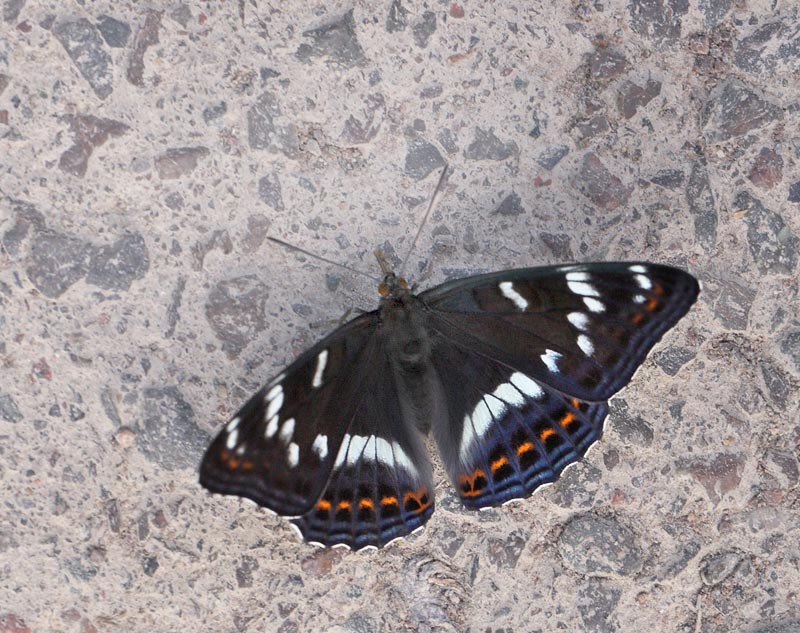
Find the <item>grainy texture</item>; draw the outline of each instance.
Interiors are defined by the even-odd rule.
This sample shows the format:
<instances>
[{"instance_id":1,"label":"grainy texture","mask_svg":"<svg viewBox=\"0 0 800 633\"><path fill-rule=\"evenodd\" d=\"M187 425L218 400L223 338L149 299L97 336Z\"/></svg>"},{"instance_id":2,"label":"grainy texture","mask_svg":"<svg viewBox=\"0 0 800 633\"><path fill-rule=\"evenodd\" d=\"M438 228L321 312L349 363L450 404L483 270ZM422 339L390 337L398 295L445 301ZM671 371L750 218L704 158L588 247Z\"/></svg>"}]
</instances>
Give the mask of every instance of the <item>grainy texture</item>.
<instances>
[{"instance_id":1,"label":"grainy texture","mask_svg":"<svg viewBox=\"0 0 800 633\"><path fill-rule=\"evenodd\" d=\"M800 628L800 404L800 168L800 20L795 3L782 0L609 0L602 2L385 1L168 3L3 1L0 36L0 631L517 631L797 632ZM445 161L453 170L409 264L410 276L428 285L454 275L574 259L648 259L687 267L705 284L698 304L658 349L615 403L603 442L556 485L508 507L476 513L461 509L436 460L437 510L424 532L375 554L317 550L298 542L286 522L237 499L212 497L197 485L196 467L205 444L247 396L352 308L372 308L378 299L372 282L267 242L269 233L335 260L376 273L372 250L379 245L393 261L406 252Z\"/></svg>"}]
</instances>

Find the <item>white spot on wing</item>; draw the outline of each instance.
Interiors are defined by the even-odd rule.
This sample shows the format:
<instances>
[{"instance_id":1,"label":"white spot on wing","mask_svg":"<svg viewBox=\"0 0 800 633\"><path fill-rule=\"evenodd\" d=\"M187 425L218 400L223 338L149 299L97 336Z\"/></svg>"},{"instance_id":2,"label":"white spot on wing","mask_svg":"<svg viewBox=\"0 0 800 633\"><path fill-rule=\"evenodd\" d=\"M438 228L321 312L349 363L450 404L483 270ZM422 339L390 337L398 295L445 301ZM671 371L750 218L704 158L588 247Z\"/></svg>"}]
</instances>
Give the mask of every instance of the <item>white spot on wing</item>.
<instances>
[{"instance_id":1,"label":"white spot on wing","mask_svg":"<svg viewBox=\"0 0 800 633\"><path fill-rule=\"evenodd\" d=\"M473 443L481 438L485 435L493 421L492 413L484 398L481 398L476 405L471 415L464 416L462 435L460 447L460 455L463 462L467 462L469 455L469 450Z\"/></svg>"},{"instance_id":2,"label":"white spot on wing","mask_svg":"<svg viewBox=\"0 0 800 633\"><path fill-rule=\"evenodd\" d=\"M510 382L520 390L524 394L533 399L541 398L544 394L544 392L540 385L526 375L516 371L510 378Z\"/></svg>"},{"instance_id":3,"label":"white spot on wing","mask_svg":"<svg viewBox=\"0 0 800 633\"><path fill-rule=\"evenodd\" d=\"M415 476L420 476L413 462L396 440L390 445L393 451L395 463L399 465Z\"/></svg>"},{"instance_id":4,"label":"white spot on wing","mask_svg":"<svg viewBox=\"0 0 800 633\"><path fill-rule=\"evenodd\" d=\"M495 397L508 403L515 406L522 406L525 404L525 400L519 390L514 387L511 383L503 383L495 389L493 394Z\"/></svg>"},{"instance_id":5,"label":"white spot on wing","mask_svg":"<svg viewBox=\"0 0 800 633\"><path fill-rule=\"evenodd\" d=\"M290 467L293 468L299 463L299 448L297 444L293 442L291 442L288 447L287 452L287 461Z\"/></svg>"},{"instance_id":6,"label":"white spot on wing","mask_svg":"<svg viewBox=\"0 0 800 633\"><path fill-rule=\"evenodd\" d=\"M283 391L281 384L277 384L270 389L267 393L264 400L268 402L274 399L277 395Z\"/></svg>"},{"instance_id":7,"label":"white spot on wing","mask_svg":"<svg viewBox=\"0 0 800 633\"><path fill-rule=\"evenodd\" d=\"M270 439L274 436L278 429L278 422L279 420L278 415L273 415L269 420L267 426L265 430L265 438Z\"/></svg>"},{"instance_id":8,"label":"white spot on wing","mask_svg":"<svg viewBox=\"0 0 800 633\"><path fill-rule=\"evenodd\" d=\"M545 353L540 356L541 359L551 373L560 373L560 370L557 364L557 362L563 355L550 349L546 349Z\"/></svg>"},{"instance_id":9,"label":"white spot on wing","mask_svg":"<svg viewBox=\"0 0 800 633\"><path fill-rule=\"evenodd\" d=\"M346 463L349 465L353 465L360 459L362 454L370 438L363 436L354 435L350 438L350 442L346 457Z\"/></svg>"},{"instance_id":10,"label":"white spot on wing","mask_svg":"<svg viewBox=\"0 0 800 633\"><path fill-rule=\"evenodd\" d=\"M245 444L242 444L237 447L235 454L238 456L242 456L244 453L246 448Z\"/></svg>"},{"instance_id":11,"label":"white spot on wing","mask_svg":"<svg viewBox=\"0 0 800 633\"><path fill-rule=\"evenodd\" d=\"M290 418L284 422L279 433L279 437L284 443L288 443L292 438L295 426L295 418Z\"/></svg>"},{"instance_id":12,"label":"white spot on wing","mask_svg":"<svg viewBox=\"0 0 800 633\"><path fill-rule=\"evenodd\" d=\"M652 283L649 277L643 274L635 274L634 278L641 289L646 290L650 290L652 287Z\"/></svg>"},{"instance_id":13,"label":"white spot on wing","mask_svg":"<svg viewBox=\"0 0 800 633\"><path fill-rule=\"evenodd\" d=\"M590 280L590 274L586 272L567 272L566 277L567 281L574 282L584 282Z\"/></svg>"},{"instance_id":14,"label":"white spot on wing","mask_svg":"<svg viewBox=\"0 0 800 633\"><path fill-rule=\"evenodd\" d=\"M589 337L584 334L580 334L577 339L578 346L584 353L587 357L591 357L594 352L594 346L592 342Z\"/></svg>"},{"instance_id":15,"label":"white spot on wing","mask_svg":"<svg viewBox=\"0 0 800 633\"><path fill-rule=\"evenodd\" d=\"M583 331L588 328L588 316L581 312L573 312L567 315L568 321L577 329Z\"/></svg>"},{"instance_id":16,"label":"white spot on wing","mask_svg":"<svg viewBox=\"0 0 800 633\"><path fill-rule=\"evenodd\" d=\"M499 399L493 394L489 394L485 399L491 413L494 419L501 418L505 413L507 408L506 403Z\"/></svg>"},{"instance_id":17,"label":"white spot on wing","mask_svg":"<svg viewBox=\"0 0 800 633\"><path fill-rule=\"evenodd\" d=\"M638 304L642 304L646 301L646 297L644 295L638 294L640 295L635 295L633 298L634 303Z\"/></svg>"},{"instance_id":18,"label":"white spot on wing","mask_svg":"<svg viewBox=\"0 0 800 633\"><path fill-rule=\"evenodd\" d=\"M634 273L645 273L647 270L645 266L641 265L631 265L633 266L629 266L628 270Z\"/></svg>"},{"instance_id":19,"label":"white spot on wing","mask_svg":"<svg viewBox=\"0 0 800 633\"><path fill-rule=\"evenodd\" d=\"M591 297L584 297L583 300L590 312L597 313L603 313L606 309L604 304L600 301Z\"/></svg>"},{"instance_id":20,"label":"white spot on wing","mask_svg":"<svg viewBox=\"0 0 800 633\"><path fill-rule=\"evenodd\" d=\"M328 357L328 350L324 350L319 353L317 359L317 363L315 373L312 382L312 388L319 388L322 384L322 380L325 368L327 363Z\"/></svg>"},{"instance_id":21,"label":"white spot on wing","mask_svg":"<svg viewBox=\"0 0 800 633\"><path fill-rule=\"evenodd\" d=\"M274 397L274 398L270 400L267 410L266 417L271 418L272 416L277 414L280 410L284 401L284 396L282 388L278 385L277 387L279 390Z\"/></svg>"},{"instance_id":22,"label":"white spot on wing","mask_svg":"<svg viewBox=\"0 0 800 633\"><path fill-rule=\"evenodd\" d=\"M513 288L513 282L506 281L499 284L499 287L504 297L512 301L519 310L524 311L529 305L528 301Z\"/></svg>"},{"instance_id":23,"label":"white spot on wing","mask_svg":"<svg viewBox=\"0 0 800 633\"><path fill-rule=\"evenodd\" d=\"M239 425L241 421L241 420L238 416L236 417L235 417L231 420L230 421L226 427L226 431L229 433L235 430Z\"/></svg>"},{"instance_id":24,"label":"white spot on wing","mask_svg":"<svg viewBox=\"0 0 800 633\"><path fill-rule=\"evenodd\" d=\"M312 445L312 449L319 456L320 460L324 460L328 453L328 444L326 435L319 434L315 439Z\"/></svg>"},{"instance_id":25,"label":"white spot on wing","mask_svg":"<svg viewBox=\"0 0 800 633\"><path fill-rule=\"evenodd\" d=\"M572 292L583 297L596 297L600 296L599 291L589 283L582 281L568 281L567 285Z\"/></svg>"},{"instance_id":26,"label":"white spot on wing","mask_svg":"<svg viewBox=\"0 0 800 633\"><path fill-rule=\"evenodd\" d=\"M376 438L375 456L378 461L390 467L394 466L395 458L392 449L392 444L384 438Z\"/></svg>"},{"instance_id":27,"label":"white spot on wing","mask_svg":"<svg viewBox=\"0 0 800 633\"><path fill-rule=\"evenodd\" d=\"M236 445L238 438L238 430L234 429L228 436L226 442L226 449L232 450Z\"/></svg>"},{"instance_id":28,"label":"white spot on wing","mask_svg":"<svg viewBox=\"0 0 800 633\"><path fill-rule=\"evenodd\" d=\"M345 461L348 453L351 437L349 434L345 434L334 465L334 469L340 467Z\"/></svg>"}]
</instances>

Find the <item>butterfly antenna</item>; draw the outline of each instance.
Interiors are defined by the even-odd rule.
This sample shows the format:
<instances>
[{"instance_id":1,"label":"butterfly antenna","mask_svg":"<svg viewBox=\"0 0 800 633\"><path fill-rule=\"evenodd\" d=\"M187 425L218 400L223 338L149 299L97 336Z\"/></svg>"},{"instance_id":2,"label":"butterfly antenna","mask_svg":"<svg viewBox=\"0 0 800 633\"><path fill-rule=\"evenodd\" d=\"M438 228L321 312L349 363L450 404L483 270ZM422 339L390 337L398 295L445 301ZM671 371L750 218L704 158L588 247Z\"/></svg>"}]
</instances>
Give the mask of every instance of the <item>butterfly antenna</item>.
<instances>
[{"instance_id":1,"label":"butterfly antenna","mask_svg":"<svg viewBox=\"0 0 800 633\"><path fill-rule=\"evenodd\" d=\"M445 164L425 214L422 220L415 236L405 257L402 261L399 271L398 276L402 277L405 266L409 259L415 247L423 229L434 206L438 195L444 184L449 168L449 164Z\"/></svg>"},{"instance_id":2,"label":"butterfly antenna","mask_svg":"<svg viewBox=\"0 0 800 633\"><path fill-rule=\"evenodd\" d=\"M341 268L366 277L374 281L380 282L382 280L375 276L352 267L329 259L306 250L302 248L284 241L280 239L268 236L267 239L280 245L286 248L303 254L310 257Z\"/></svg>"}]
</instances>

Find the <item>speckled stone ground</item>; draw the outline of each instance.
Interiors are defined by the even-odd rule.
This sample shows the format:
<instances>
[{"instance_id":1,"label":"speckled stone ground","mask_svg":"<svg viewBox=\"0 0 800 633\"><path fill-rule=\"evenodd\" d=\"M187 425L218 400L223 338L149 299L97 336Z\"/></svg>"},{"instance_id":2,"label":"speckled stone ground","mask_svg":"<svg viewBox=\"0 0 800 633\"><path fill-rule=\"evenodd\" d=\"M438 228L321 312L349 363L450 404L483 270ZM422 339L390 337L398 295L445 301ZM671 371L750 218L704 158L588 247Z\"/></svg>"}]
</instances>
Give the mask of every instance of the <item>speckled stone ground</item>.
<instances>
[{"instance_id":1,"label":"speckled stone ground","mask_svg":"<svg viewBox=\"0 0 800 633\"><path fill-rule=\"evenodd\" d=\"M562 2L429 1L153 3L2 0L0 37L0 632L189 631L637 631L789 633L800 630L800 404L800 327L798 265L800 225L800 22L796 3L785 0L623 0ZM264 239L272 234L346 264L374 272L373 247L404 254L445 161L453 171L411 261L412 276L428 284L470 272L579 260L647 259L685 266L704 282L699 304L664 341L614 404L603 442L557 484L516 505L477 514L461 509L437 461L437 510L423 533L377 553L324 552L298 542L286 523L234 498L211 497L195 482L198 459L211 436L250 393L352 308L373 308L377 299L372 282L277 247Z\"/></svg>"}]
</instances>

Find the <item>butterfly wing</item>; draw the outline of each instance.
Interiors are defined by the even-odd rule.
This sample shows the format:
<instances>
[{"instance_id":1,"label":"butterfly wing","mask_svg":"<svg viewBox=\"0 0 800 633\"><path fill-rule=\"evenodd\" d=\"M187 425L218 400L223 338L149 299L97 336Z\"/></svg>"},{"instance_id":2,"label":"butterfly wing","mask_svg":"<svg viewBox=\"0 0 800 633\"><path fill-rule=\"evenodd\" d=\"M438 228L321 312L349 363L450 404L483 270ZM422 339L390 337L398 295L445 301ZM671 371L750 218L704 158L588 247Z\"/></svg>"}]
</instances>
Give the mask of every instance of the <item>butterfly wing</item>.
<instances>
[{"instance_id":1,"label":"butterfly wing","mask_svg":"<svg viewBox=\"0 0 800 633\"><path fill-rule=\"evenodd\" d=\"M456 332L460 341L482 355L496 360L564 394L589 402L604 401L624 386L655 344L687 312L698 296L699 286L696 279L682 270L667 266L645 263L597 263L523 269L470 277L441 285L419 295L435 317L431 326L451 336Z\"/></svg>"},{"instance_id":2,"label":"butterfly wing","mask_svg":"<svg viewBox=\"0 0 800 633\"><path fill-rule=\"evenodd\" d=\"M356 318L304 353L290 366L252 397L225 427L209 447L200 465L200 483L212 492L247 497L283 516L296 517L293 521L306 540L327 546L342 545L357 549L367 546L381 546L422 526L434 511L428 462L417 431L405 421L390 360L379 331L382 326L376 311Z\"/></svg>"},{"instance_id":3,"label":"butterfly wing","mask_svg":"<svg viewBox=\"0 0 800 633\"><path fill-rule=\"evenodd\" d=\"M429 463L418 431L409 421L408 412L403 409L392 362L383 345L378 342L370 363L370 374L363 384L363 393L337 456L330 479L321 497L311 510L293 522L300 530L306 540L326 546L344 545L352 549L360 549L367 546L380 547L421 527L430 517L434 509Z\"/></svg>"},{"instance_id":4,"label":"butterfly wing","mask_svg":"<svg viewBox=\"0 0 800 633\"><path fill-rule=\"evenodd\" d=\"M311 348L252 397L221 431L206 451L200 466L200 484L212 492L246 497L282 516L299 516L311 509L326 486L336 458L357 408L367 372L363 359L371 353L370 341L379 324L376 313L369 313L354 319Z\"/></svg>"},{"instance_id":5,"label":"butterfly wing","mask_svg":"<svg viewBox=\"0 0 800 633\"><path fill-rule=\"evenodd\" d=\"M433 430L449 474L466 506L476 508L494 505L531 494L538 486L556 480L565 467L581 458L589 447L600 438L608 407L606 400L627 383L656 341L688 311L700 291L695 278L682 271L662 265L636 264L592 264L519 270L472 277L439 286L419 296L429 308L427 322L435 342L432 360L446 393L448 416L446 424L435 424Z\"/></svg>"}]
</instances>

